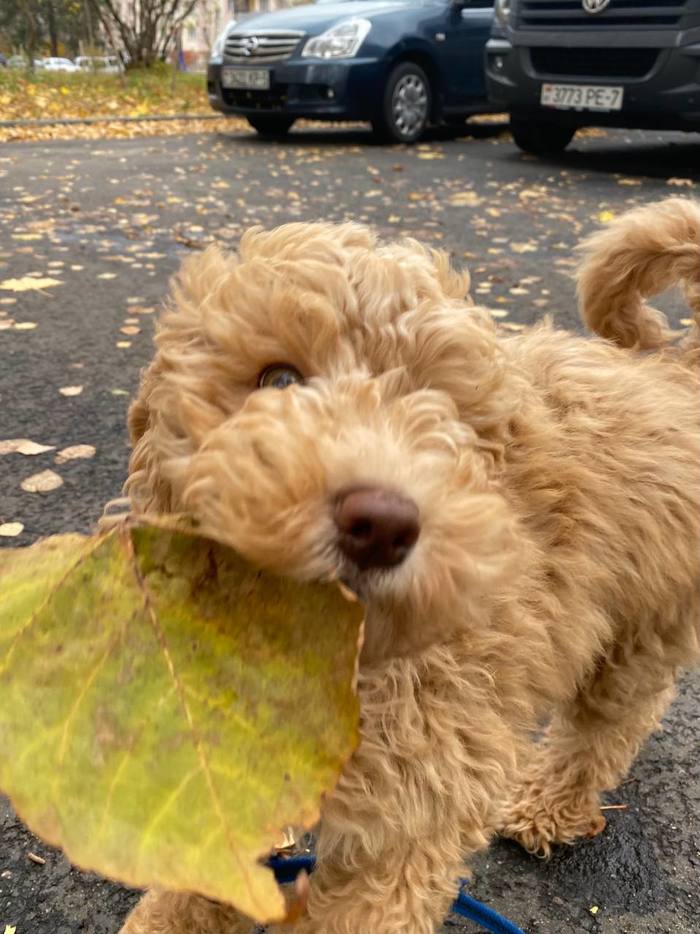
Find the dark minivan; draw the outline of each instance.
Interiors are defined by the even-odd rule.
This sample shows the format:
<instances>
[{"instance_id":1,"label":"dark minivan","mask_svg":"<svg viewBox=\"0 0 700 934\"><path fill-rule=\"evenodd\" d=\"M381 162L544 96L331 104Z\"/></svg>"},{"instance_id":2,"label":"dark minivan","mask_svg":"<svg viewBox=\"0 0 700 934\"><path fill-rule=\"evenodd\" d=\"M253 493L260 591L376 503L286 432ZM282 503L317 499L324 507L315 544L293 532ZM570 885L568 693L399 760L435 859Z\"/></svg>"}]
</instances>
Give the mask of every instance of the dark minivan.
<instances>
[{"instance_id":1,"label":"dark minivan","mask_svg":"<svg viewBox=\"0 0 700 934\"><path fill-rule=\"evenodd\" d=\"M379 137L407 143L417 140L430 123L462 121L471 114L489 112L484 81L484 49L492 26L493 0L347 0L343 2L320 2L255 16L227 28L214 45L208 69L208 89L211 106L226 114L242 114L257 131L268 136L284 134L297 118L370 121Z\"/></svg>"},{"instance_id":2,"label":"dark minivan","mask_svg":"<svg viewBox=\"0 0 700 934\"><path fill-rule=\"evenodd\" d=\"M490 96L496 107L510 112L514 141L525 151L544 155L564 150L580 126L612 126L632 128L700 130L700 0L550 0L497 0L494 32L487 46L487 79Z\"/></svg>"}]
</instances>

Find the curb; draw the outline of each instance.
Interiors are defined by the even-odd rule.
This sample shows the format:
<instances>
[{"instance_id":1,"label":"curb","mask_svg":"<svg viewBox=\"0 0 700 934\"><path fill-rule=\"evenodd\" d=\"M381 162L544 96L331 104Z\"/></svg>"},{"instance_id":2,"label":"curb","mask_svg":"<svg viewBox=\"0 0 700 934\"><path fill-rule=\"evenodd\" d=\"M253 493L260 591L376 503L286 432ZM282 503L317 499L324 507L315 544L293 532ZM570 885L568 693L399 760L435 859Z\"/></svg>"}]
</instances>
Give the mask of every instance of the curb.
<instances>
[{"instance_id":1,"label":"curb","mask_svg":"<svg viewBox=\"0 0 700 934\"><path fill-rule=\"evenodd\" d=\"M223 114L175 114L170 115L135 116L131 117L127 116L76 118L25 120L0 120L0 128L25 127L38 127L55 125L64 126L70 125L110 123L119 122L123 123L140 122L150 122L209 120L223 119Z\"/></svg>"}]
</instances>

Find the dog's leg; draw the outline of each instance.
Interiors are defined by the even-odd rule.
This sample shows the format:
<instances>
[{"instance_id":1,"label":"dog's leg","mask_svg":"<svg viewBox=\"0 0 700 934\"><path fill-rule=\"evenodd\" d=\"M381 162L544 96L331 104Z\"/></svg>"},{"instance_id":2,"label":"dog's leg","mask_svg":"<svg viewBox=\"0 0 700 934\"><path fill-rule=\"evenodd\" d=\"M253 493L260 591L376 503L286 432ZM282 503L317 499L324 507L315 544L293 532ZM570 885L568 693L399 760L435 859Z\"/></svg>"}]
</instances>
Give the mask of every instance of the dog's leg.
<instances>
[{"instance_id":1,"label":"dog's leg","mask_svg":"<svg viewBox=\"0 0 700 934\"><path fill-rule=\"evenodd\" d=\"M151 890L141 900L129 916L119 934L249 934L253 929L253 922L233 909L196 895Z\"/></svg>"},{"instance_id":2,"label":"dog's leg","mask_svg":"<svg viewBox=\"0 0 700 934\"><path fill-rule=\"evenodd\" d=\"M497 699L493 671L472 661L459 662L445 646L426 652L423 660L397 659L374 672L361 674L362 741L323 810L318 850L318 867L311 877L307 919L300 926L304 934L433 934L455 897L466 857L488 844L515 760L514 740Z\"/></svg>"},{"instance_id":3,"label":"dog's leg","mask_svg":"<svg viewBox=\"0 0 700 934\"><path fill-rule=\"evenodd\" d=\"M553 843L569 843L580 837L594 836L605 828L605 820L600 808L600 792L615 789L627 772L644 740L656 728L674 693L674 669L658 640L644 648L619 645L599 667L591 683L555 715L543 739L530 753L500 828L500 834L516 840L530 852L548 857Z\"/></svg>"}]
</instances>

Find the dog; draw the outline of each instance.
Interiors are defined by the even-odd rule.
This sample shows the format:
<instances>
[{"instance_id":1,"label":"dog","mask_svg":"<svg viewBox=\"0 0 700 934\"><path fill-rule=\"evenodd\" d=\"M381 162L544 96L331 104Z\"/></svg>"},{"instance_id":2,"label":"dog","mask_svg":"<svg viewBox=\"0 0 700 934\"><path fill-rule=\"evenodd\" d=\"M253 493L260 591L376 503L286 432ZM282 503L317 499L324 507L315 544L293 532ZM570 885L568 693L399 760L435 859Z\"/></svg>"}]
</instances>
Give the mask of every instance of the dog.
<instances>
[{"instance_id":1,"label":"dog","mask_svg":"<svg viewBox=\"0 0 700 934\"><path fill-rule=\"evenodd\" d=\"M297 223L245 234L236 257L213 247L184 263L158 327L156 357L145 372L128 420L133 447L126 493L136 514L184 512L196 517L204 531L264 568L303 579L340 578L366 606L365 640L360 660L361 742L322 810L318 858L300 931L304 934L432 934L454 897L464 861L499 833L546 857L554 845L601 833L600 793L617 786L673 697L676 672L698 657L698 588L700 547L700 206L678 197L626 214L584 242L577 284L584 321L598 338L584 338L543 323L517 334L505 333L468 296L469 276L452 270L446 256L410 240L383 245L363 226ZM243 934L252 924L232 909L191 894L152 891L134 909L122 934ZM681 339L643 298L682 282L696 321Z\"/></svg>"}]
</instances>

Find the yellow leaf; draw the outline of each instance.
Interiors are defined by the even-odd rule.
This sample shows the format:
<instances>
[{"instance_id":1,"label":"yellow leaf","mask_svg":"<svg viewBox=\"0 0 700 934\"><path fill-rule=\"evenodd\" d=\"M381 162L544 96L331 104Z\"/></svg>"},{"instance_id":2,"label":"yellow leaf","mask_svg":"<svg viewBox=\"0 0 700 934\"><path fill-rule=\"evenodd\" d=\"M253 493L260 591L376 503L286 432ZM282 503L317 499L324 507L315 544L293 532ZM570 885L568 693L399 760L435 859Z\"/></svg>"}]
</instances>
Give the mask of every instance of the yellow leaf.
<instances>
[{"instance_id":1,"label":"yellow leaf","mask_svg":"<svg viewBox=\"0 0 700 934\"><path fill-rule=\"evenodd\" d=\"M23 531L24 527L23 523L19 522L8 522L0 524L0 537L16 537Z\"/></svg>"},{"instance_id":2,"label":"yellow leaf","mask_svg":"<svg viewBox=\"0 0 700 934\"><path fill-rule=\"evenodd\" d=\"M95 455L96 451L94 446L86 444L81 444L67 447L58 452L54 459L55 464L62 464L70 460L79 459L91 458Z\"/></svg>"},{"instance_id":3,"label":"yellow leaf","mask_svg":"<svg viewBox=\"0 0 700 934\"><path fill-rule=\"evenodd\" d=\"M35 277L25 277L21 278L13 278L0 281L0 289L18 292L22 292L32 290L39 290L58 285L64 283L59 280L47 277L43 278Z\"/></svg>"},{"instance_id":4,"label":"yellow leaf","mask_svg":"<svg viewBox=\"0 0 700 934\"><path fill-rule=\"evenodd\" d=\"M482 203L482 199L474 191L468 190L467 191L456 193L449 198L449 203L455 206L463 206L476 207Z\"/></svg>"},{"instance_id":5,"label":"yellow leaf","mask_svg":"<svg viewBox=\"0 0 700 934\"><path fill-rule=\"evenodd\" d=\"M24 479L20 485L24 491L32 493L43 493L52 491L63 485L63 481L61 477L53 471L48 469Z\"/></svg>"},{"instance_id":6,"label":"yellow leaf","mask_svg":"<svg viewBox=\"0 0 700 934\"><path fill-rule=\"evenodd\" d=\"M615 216L614 212L607 210L603 210L598 214L598 218L599 222L604 223L608 223L613 220Z\"/></svg>"},{"instance_id":7,"label":"yellow leaf","mask_svg":"<svg viewBox=\"0 0 700 934\"><path fill-rule=\"evenodd\" d=\"M359 710L353 687L362 615L360 604L347 601L335 585L299 582L263 573L226 548L162 522L159 528L127 521L101 537L59 535L26 549L0 549L0 736L0 783L31 830L63 849L74 863L136 886L153 885L194 892L231 904L258 920L281 920L285 905L271 872L258 861L279 842L285 826L310 826L317 820L322 797L331 791L357 740Z\"/></svg>"},{"instance_id":8,"label":"yellow leaf","mask_svg":"<svg viewBox=\"0 0 700 934\"><path fill-rule=\"evenodd\" d=\"M82 393L84 387L81 385L73 385L59 388L59 393L66 397L71 397L76 396Z\"/></svg>"},{"instance_id":9,"label":"yellow leaf","mask_svg":"<svg viewBox=\"0 0 700 934\"><path fill-rule=\"evenodd\" d=\"M33 456L54 450L54 446L44 445L34 442L29 439L8 439L10 440L0 441L0 455L17 452L26 456Z\"/></svg>"}]
</instances>

